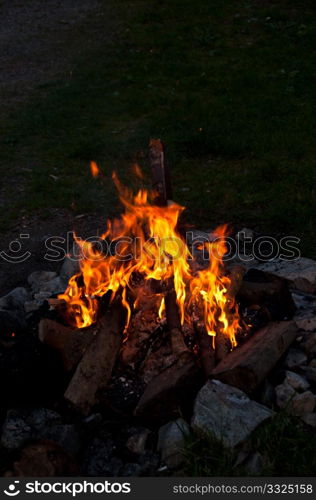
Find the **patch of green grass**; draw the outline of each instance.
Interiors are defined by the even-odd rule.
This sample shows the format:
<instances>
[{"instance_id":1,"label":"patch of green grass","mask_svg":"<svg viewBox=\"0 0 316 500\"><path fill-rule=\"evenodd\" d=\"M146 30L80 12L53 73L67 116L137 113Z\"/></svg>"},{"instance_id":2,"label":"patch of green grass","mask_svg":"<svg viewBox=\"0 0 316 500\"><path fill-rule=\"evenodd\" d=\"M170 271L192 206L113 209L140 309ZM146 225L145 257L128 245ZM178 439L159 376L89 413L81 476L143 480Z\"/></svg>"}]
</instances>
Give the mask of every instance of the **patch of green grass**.
<instances>
[{"instance_id":1,"label":"patch of green grass","mask_svg":"<svg viewBox=\"0 0 316 500\"><path fill-rule=\"evenodd\" d=\"M288 415L284 412L280 412L276 417L263 426L253 435L252 446L266 457L266 463L264 471L264 475L285 476L315 476L316 466L316 457L315 453L316 445L316 435L314 430L305 426L299 419Z\"/></svg>"},{"instance_id":2,"label":"patch of green grass","mask_svg":"<svg viewBox=\"0 0 316 500\"><path fill-rule=\"evenodd\" d=\"M25 177L27 188L24 196L11 200L11 209L23 206L32 211L50 207L72 208L78 211L102 211L108 216L118 209L109 175L114 168L126 181L130 163L136 160L147 169L146 154L149 137L158 136L166 143L176 200L189 208L187 217L190 222L206 227L225 221L253 227L259 230L301 236L303 253L314 257L316 150L315 142L316 66L314 55L316 36L315 3L305 0L298 7L293 0L277 0L267 3L251 1L234 2L177 0L173 2L134 0L119 3L109 0L107 10L119 23L109 28L112 36L104 37L77 60L72 74L48 84L34 92L31 102L5 123L0 124L2 130L3 176L11 179L16 169L8 170L8 164L23 165L32 169ZM98 161L104 173L103 182L89 178L88 164L91 159ZM50 174L56 175L59 180L51 181Z\"/></svg>"},{"instance_id":3,"label":"patch of green grass","mask_svg":"<svg viewBox=\"0 0 316 500\"><path fill-rule=\"evenodd\" d=\"M244 475L245 473L243 468L234 466L237 457L237 453L225 447L221 442L210 435L207 437L200 437L192 436L188 438L183 452L185 457L185 464L183 468L184 475L191 477L228 476L235 476Z\"/></svg>"},{"instance_id":4,"label":"patch of green grass","mask_svg":"<svg viewBox=\"0 0 316 500\"><path fill-rule=\"evenodd\" d=\"M314 431L306 426L297 418L293 417L282 411L255 431L250 439L249 450L256 451L262 455L264 464L259 476L315 476L316 464L315 450L316 446L316 435ZM224 447L222 443L212 436L202 437L193 436L187 441L184 452L186 459L183 473L188 476L235 476L252 475L243 464L236 466L237 452Z\"/></svg>"}]
</instances>

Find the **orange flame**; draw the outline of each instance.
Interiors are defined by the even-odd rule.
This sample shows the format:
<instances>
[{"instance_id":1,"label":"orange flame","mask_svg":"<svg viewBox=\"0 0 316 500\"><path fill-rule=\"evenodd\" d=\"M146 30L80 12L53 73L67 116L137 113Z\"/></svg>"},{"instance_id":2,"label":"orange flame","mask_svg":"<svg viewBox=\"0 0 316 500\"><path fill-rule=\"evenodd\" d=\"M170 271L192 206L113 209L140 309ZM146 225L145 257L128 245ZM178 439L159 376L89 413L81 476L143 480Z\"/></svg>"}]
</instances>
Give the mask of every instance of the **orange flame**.
<instances>
[{"instance_id":1,"label":"orange flame","mask_svg":"<svg viewBox=\"0 0 316 500\"><path fill-rule=\"evenodd\" d=\"M94 178L99 177L97 176L101 173L100 172L98 165L97 166L96 162L92 161L90 163L90 168L91 174Z\"/></svg>"},{"instance_id":2,"label":"orange flame","mask_svg":"<svg viewBox=\"0 0 316 500\"><path fill-rule=\"evenodd\" d=\"M173 280L182 323L191 321L193 307L202 313L207 333L215 338L218 332L225 334L230 340L233 348L236 344L235 335L239 327L238 307L229 296L230 280L224 273L223 258L226 252L225 236L227 230L225 226L218 228L215 241L206 244L209 255L209 264L207 268L194 274L189 264L191 256L189 249L177 228L178 218L185 208L175 203L163 207L152 205L155 194L141 189L135 195L121 184L114 172L113 180L118 190L120 199L126 210L120 218L108 221L107 229L101 238L105 244L111 241L111 248L106 254L92 242L84 241L76 237L76 241L81 250L80 273L71 277L65 292L58 296L67 302L68 321L78 328L87 327L97 320L100 298L109 292L111 301L119 293L128 313L125 332L130 320L132 308L136 306L139 290L133 278L140 275L144 281L155 280L162 281ZM164 315L164 299L162 295L157 314L161 319Z\"/></svg>"}]
</instances>

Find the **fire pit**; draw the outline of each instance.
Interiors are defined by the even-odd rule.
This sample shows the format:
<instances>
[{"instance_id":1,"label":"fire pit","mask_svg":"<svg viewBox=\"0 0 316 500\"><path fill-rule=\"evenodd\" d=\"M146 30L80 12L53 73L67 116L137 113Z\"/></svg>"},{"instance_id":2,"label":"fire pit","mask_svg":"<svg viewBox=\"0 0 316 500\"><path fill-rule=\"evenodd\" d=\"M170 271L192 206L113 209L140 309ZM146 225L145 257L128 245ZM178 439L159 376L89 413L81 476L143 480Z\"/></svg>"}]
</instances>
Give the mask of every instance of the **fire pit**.
<instances>
[{"instance_id":1,"label":"fire pit","mask_svg":"<svg viewBox=\"0 0 316 500\"><path fill-rule=\"evenodd\" d=\"M100 237L88 240L74 237L79 259L68 257L63 267L70 274L67 286L61 291L59 278L53 273L30 278L30 285L39 291L44 281L48 294L42 306L31 313L25 323L16 318L29 300L25 291L2 298L1 312L7 334L2 346L6 352L7 370L21 361L21 353L15 345L18 322L20 331L33 333L28 337L23 334L23 347L29 355L39 378L43 372L45 381L32 406L21 415L15 410L10 410L12 397L6 392L7 412L3 427L2 446L11 453L23 448L18 465L12 465L9 473L24 475L32 474L23 460L23 453L46 457L43 475L83 473L90 475L156 474L159 467L159 451L163 461L172 469L182 463L178 452L167 452L170 435L180 441L189 428L181 418L192 418L191 425L196 432L212 432L228 446L238 446L262 422L273 415L274 399L268 408L261 404L262 387L278 367L289 347L300 335L297 323L292 320L297 310L287 279L266 269L267 262L254 267L229 254L228 225L221 226L208 234L181 226L180 216L185 208L172 201L170 175L165 163L162 142L152 139L149 154L153 177L153 189L133 192L122 185L114 173L113 179L125 211L119 218L108 221L106 229ZM307 380L305 384L288 370L285 386L278 389L276 403L281 406L289 401L288 395L305 401L296 401L293 407L296 414L314 414L315 397ZM109 469L99 468L94 464L99 451L105 447L103 454L113 466ZM49 447L58 455L61 471L50 463L47 457ZM64 452L76 457L72 468L66 471ZM226 416L224 434L220 436L221 418L216 409L218 405ZM298 364L300 372L309 370L309 379L314 368L303 368L310 359L306 356ZM34 406L49 405L51 410L37 414ZM56 382L45 387L48 368ZM116 423L124 427L124 444L121 443ZM37 440L36 449L25 447L31 438ZM13 440L12 425L19 429L19 438ZM121 449L120 459L115 463L115 446ZM302 344L314 346L313 342L301 335ZM297 319L302 327L305 313L300 311ZM91 169L93 175L98 176L98 167L93 162ZM238 419L240 426L231 431L234 417ZM110 422L104 427L104 415L110 416ZM160 426L157 446L155 433ZM174 422L183 430L177 433ZM132 459L134 466L126 469ZM309 294L312 305L315 296Z\"/></svg>"}]
</instances>

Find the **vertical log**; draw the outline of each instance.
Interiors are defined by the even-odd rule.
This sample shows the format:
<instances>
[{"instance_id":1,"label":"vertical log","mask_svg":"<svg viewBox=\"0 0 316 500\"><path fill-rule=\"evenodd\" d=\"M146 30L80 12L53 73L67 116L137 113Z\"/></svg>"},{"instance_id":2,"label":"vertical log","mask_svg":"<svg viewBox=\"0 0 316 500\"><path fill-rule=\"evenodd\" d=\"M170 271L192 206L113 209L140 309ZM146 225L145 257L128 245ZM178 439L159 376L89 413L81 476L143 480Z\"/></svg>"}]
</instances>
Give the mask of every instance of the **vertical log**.
<instances>
[{"instance_id":1,"label":"vertical log","mask_svg":"<svg viewBox=\"0 0 316 500\"><path fill-rule=\"evenodd\" d=\"M122 343L123 335L122 335L126 318L126 310L119 301L114 301L109 310L96 326L96 334L94 339L86 351L74 374L72 379L64 395L66 400L79 411L84 414L88 414L93 406L98 402L98 392L106 387L109 380Z\"/></svg>"}]
</instances>

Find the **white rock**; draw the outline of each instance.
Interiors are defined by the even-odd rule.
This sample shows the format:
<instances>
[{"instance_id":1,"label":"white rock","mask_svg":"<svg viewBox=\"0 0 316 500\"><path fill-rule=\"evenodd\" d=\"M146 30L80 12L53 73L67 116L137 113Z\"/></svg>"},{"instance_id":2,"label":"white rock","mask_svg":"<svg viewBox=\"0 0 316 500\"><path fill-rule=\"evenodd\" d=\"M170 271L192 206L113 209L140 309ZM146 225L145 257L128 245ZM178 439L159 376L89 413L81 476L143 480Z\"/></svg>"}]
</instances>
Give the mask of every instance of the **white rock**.
<instances>
[{"instance_id":1,"label":"white rock","mask_svg":"<svg viewBox=\"0 0 316 500\"><path fill-rule=\"evenodd\" d=\"M300 391L304 391L308 389L309 388L309 384L307 380L302 376L294 372L290 371L286 371L286 376L285 381L296 390Z\"/></svg>"},{"instance_id":2,"label":"white rock","mask_svg":"<svg viewBox=\"0 0 316 500\"><path fill-rule=\"evenodd\" d=\"M299 328L306 331L311 331L316 330L316 312L314 315L306 316L298 316L293 318L295 321L298 327Z\"/></svg>"},{"instance_id":3,"label":"white rock","mask_svg":"<svg viewBox=\"0 0 316 500\"><path fill-rule=\"evenodd\" d=\"M296 395L291 402L291 413L293 413L293 415L300 416L304 415L306 413L311 413L314 411L316 403L316 396L310 391L306 391L306 392L299 394Z\"/></svg>"},{"instance_id":4,"label":"white rock","mask_svg":"<svg viewBox=\"0 0 316 500\"><path fill-rule=\"evenodd\" d=\"M292 399L296 394L296 392L294 388L286 382L283 383L275 387L276 397L276 402L279 408L283 408L287 406Z\"/></svg>"},{"instance_id":5,"label":"white rock","mask_svg":"<svg viewBox=\"0 0 316 500\"><path fill-rule=\"evenodd\" d=\"M293 288L300 290L306 293L316 293L316 261L308 258L300 258L295 260L287 260L275 259L269 262L261 263L257 266L262 270L275 274L286 279Z\"/></svg>"},{"instance_id":6,"label":"white rock","mask_svg":"<svg viewBox=\"0 0 316 500\"><path fill-rule=\"evenodd\" d=\"M141 455L145 450L147 440L151 432L149 429L144 428L139 430L128 438L126 445L126 446L130 452Z\"/></svg>"},{"instance_id":7,"label":"white rock","mask_svg":"<svg viewBox=\"0 0 316 500\"><path fill-rule=\"evenodd\" d=\"M240 390L216 380L209 380L201 389L196 398L194 406L194 412L191 424L193 429L197 432L202 433L212 433L217 439L222 440L225 445L229 447L234 447L249 437L252 432L264 421L272 416L274 412L266 407L254 401L250 400L248 396Z\"/></svg>"},{"instance_id":8,"label":"white rock","mask_svg":"<svg viewBox=\"0 0 316 500\"><path fill-rule=\"evenodd\" d=\"M316 355L316 332L311 332L305 336L305 339L303 343L302 341L302 346L307 354L310 355Z\"/></svg>"},{"instance_id":9,"label":"white rock","mask_svg":"<svg viewBox=\"0 0 316 500\"><path fill-rule=\"evenodd\" d=\"M316 413L305 413L301 418L306 424L314 428L316 428Z\"/></svg>"},{"instance_id":10,"label":"white rock","mask_svg":"<svg viewBox=\"0 0 316 500\"><path fill-rule=\"evenodd\" d=\"M44 286L50 281L55 278L56 278L57 274L56 272L48 271L35 271L29 275L28 278L28 282L34 292L38 292L43 289Z\"/></svg>"}]
</instances>

